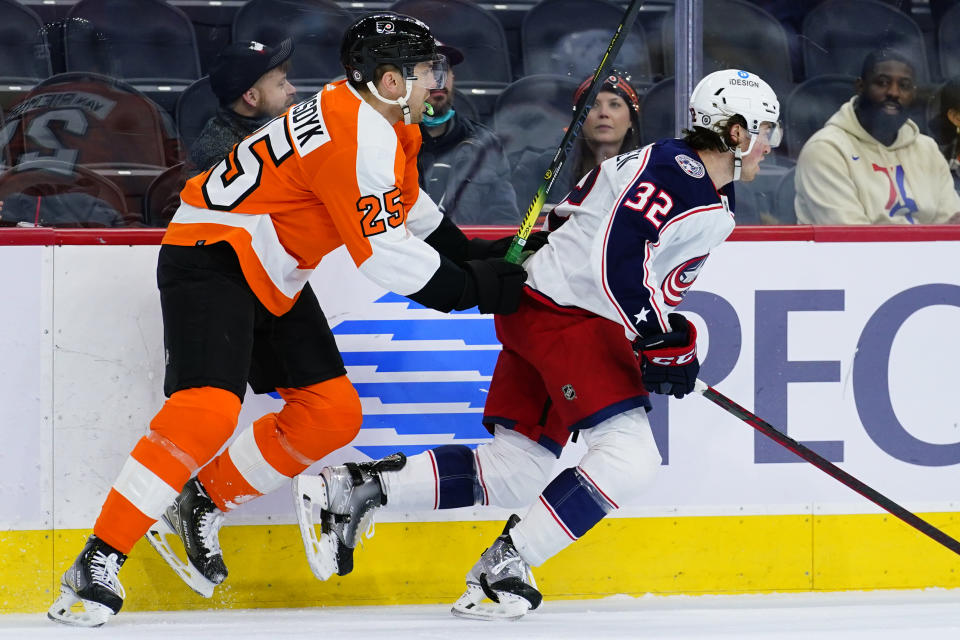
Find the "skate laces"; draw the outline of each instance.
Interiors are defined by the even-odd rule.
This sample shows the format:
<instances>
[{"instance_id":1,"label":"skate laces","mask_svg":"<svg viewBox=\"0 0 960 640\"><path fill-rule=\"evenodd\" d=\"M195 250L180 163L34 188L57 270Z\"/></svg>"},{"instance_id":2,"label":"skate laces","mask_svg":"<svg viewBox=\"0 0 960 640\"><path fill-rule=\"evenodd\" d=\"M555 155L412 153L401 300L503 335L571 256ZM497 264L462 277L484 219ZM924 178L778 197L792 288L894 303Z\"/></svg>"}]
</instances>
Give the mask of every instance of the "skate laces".
<instances>
[{"instance_id":1,"label":"skate laces","mask_svg":"<svg viewBox=\"0 0 960 640\"><path fill-rule=\"evenodd\" d=\"M214 509L204 513L199 520L199 533L201 541L205 549L205 555L207 558L222 554L218 538L218 533L223 523L224 515L219 509Z\"/></svg>"},{"instance_id":2,"label":"skate laces","mask_svg":"<svg viewBox=\"0 0 960 640\"><path fill-rule=\"evenodd\" d=\"M505 558L491 567L492 573L498 574L502 572L502 570L512 563L517 563L519 573L524 574L526 573L526 569L522 559L518 556L510 556Z\"/></svg>"},{"instance_id":3,"label":"skate laces","mask_svg":"<svg viewBox=\"0 0 960 640\"><path fill-rule=\"evenodd\" d=\"M123 587L118 578L118 572L121 564L116 553L106 555L101 551L96 551L90 562L90 568L92 581L118 594L121 598L125 598L125 592Z\"/></svg>"},{"instance_id":4,"label":"skate laces","mask_svg":"<svg viewBox=\"0 0 960 640\"><path fill-rule=\"evenodd\" d=\"M375 508L371 508L363 515L357 529L357 540L363 547L363 539L371 539L375 534Z\"/></svg>"}]
</instances>

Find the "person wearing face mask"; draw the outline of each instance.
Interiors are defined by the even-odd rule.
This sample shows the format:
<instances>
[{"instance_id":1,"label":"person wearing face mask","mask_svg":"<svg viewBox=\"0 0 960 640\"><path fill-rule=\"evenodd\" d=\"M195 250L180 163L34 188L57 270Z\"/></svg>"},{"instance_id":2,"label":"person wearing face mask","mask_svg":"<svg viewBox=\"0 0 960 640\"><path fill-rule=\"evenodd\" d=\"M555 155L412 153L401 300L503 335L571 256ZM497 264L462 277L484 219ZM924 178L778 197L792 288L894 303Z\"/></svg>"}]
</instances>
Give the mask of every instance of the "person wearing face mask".
<instances>
[{"instance_id":1,"label":"person wearing face mask","mask_svg":"<svg viewBox=\"0 0 960 640\"><path fill-rule=\"evenodd\" d=\"M639 99L635 89L631 86L629 76L616 70L611 70L597 94L593 106L583 123L580 135L576 139L571 151L547 195L548 202L558 202L574 187L581 178L606 159L639 147L640 140ZM524 160L519 163L514 174L514 184L518 197L523 205L529 204L557 150L550 149L530 160ZM573 107L574 111L580 106L592 80L592 75L581 83L573 97Z\"/></svg>"},{"instance_id":2,"label":"person wearing face mask","mask_svg":"<svg viewBox=\"0 0 960 640\"><path fill-rule=\"evenodd\" d=\"M457 225L486 224L517 225L521 218L510 180L510 168L498 137L492 130L456 111L454 101L454 67L463 61L463 54L459 49L437 42L437 51L446 57L450 66L444 86L430 91L427 101L432 107L433 115L425 114L420 124L423 142L418 158L421 185L438 205L443 213Z\"/></svg>"},{"instance_id":3,"label":"person wearing face mask","mask_svg":"<svg viewBox=\"0 0 960 640\"><path fill-rule=\"evenodd\" d=\"M871 52L864 60L861 74L855 83L856 95L828 120L824 128L812 135L802 149L797 161L795 206L798 223L829 225L866 224L915 224L960 223L960 196L955 189L949 168L934 139L920 133L918 127L907 115L917 93L913 63L903 54L890 49Z\"/></svg>"}]
</instances>

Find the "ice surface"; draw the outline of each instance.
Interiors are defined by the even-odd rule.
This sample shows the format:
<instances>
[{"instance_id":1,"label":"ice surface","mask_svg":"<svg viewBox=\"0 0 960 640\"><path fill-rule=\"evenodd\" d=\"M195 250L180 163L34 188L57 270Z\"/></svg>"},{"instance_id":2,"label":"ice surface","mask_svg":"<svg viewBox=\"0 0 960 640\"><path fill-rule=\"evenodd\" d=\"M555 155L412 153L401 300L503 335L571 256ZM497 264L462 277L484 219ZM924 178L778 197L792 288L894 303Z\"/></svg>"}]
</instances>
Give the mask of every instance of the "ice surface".
<instances>
[{"instance_id":1,"label":"ice surface","mask_svg":"<svg viewBox=\"0 0 960 640\"><path fill-rule=\"evenodd\" d=\"M98 640L194 638L204 640L256 638L273 640L326 638L446 640L508 638L524 640L618 638L696 640L720 638L770 640L932 640L960 638L960 590L931 589L925 590L709 596L617 596L600 600L549 601L519 622L484 622L451 617L448 606L438 605L250 610L224 610L161 612L123 612L99 630L74 629L45 620L45 615L0 615L0 638L35 639L93 638Z\"/></svg>"}]
</instances>

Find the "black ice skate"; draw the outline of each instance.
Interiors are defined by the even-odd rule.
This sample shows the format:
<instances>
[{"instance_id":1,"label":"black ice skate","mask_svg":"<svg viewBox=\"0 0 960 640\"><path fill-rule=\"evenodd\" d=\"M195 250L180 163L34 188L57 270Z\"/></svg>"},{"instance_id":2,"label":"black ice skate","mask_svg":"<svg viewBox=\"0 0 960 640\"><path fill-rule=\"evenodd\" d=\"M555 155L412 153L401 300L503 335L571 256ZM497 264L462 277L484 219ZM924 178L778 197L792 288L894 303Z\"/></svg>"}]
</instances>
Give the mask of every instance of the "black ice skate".
<instances>
[{"instance_id":1,"label":"black ice skate","mask_svg":"<svg viewBox=\"0 0 960 640\"><path fill-rule=\"evenodd\" d=\"M522 558L514 545L509 532L521 519L511 514L502 533L488 549L484 551L477 563L469 571L466 578L467 589L452 606L452 613L461 617L486 620L517 620L529 611L537 608L542 602L542 596L538 590L531 569ZM491 602L483 602L486 596Z\"/></svg>"},{"instance_id":2,"label":"black ice skate","mask_svg":"<svg viewBox=\"0 0 960 640\"><path fill-rule=\"evenodd\" d=\"M174 502L146 535L147 540L188 586L203 597L212 597L215 586L223 582L228 577L218 538L224 515L208 496L197 478L192 478L185 486ZM184 562L173 551L166 540L168 536L178 536L183 545L188 561Z\"/></svg>"},{"instance_id":3,"label":"black ice skate","mask_svg":"<svg viewBox=\"0 0 960 640\"><path fill-rule=\"evenodd\" d=\"M88 627L97 627L103 625L111 616L119 612L123 604L124 590L118 578L118 571L128 557L91 534L77 559L67 570L61 580L61 595L49 609L47 615L49 619L68 625ZM72 610L77 603L82 603L82 611Z\"/></svg>"},{"instance_id":4,"label":"black ice skate","mask_svg":"<svg viewBox=\"0 0 960 640\"><path fill-rule=\"evenodd\" d=\"M374 462L350 463L340 466L324 467L319 475L301 475L294 478L292 487L299 524L309 565L317 579L325 580L335 573L343 577L353 570L353 552L362 533L372 526L375 511L388 502L380 480L381 471L397 471L407 463L404 454L396 453ZM313 513L313 505L320 506L321 533L317 536Z\"/></svg>"}]
</instances>

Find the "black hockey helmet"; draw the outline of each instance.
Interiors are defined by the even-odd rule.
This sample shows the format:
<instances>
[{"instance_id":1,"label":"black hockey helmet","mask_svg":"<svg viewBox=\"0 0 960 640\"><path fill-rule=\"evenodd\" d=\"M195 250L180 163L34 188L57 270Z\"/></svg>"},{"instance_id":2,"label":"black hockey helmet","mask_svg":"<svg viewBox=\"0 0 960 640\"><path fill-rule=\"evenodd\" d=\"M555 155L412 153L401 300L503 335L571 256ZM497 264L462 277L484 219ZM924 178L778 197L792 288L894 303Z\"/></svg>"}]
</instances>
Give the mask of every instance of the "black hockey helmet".
<instances>
[{"instance_id":1,"label":"black hockey helmet","mask_svg":"<svg viewBox=\"0 0 960 640\"><path fill-rule=\"evenodd\" d=\"M413 63L435 59L437 55L435 40L426 24L412 17L391 12L381 12L364 16L353 23L345 32L341 46L341 62L349 79L359 83L373 82L376 66L383 64L391 64L402 68L404 63Z\"/></svg>"}]
</instances>

